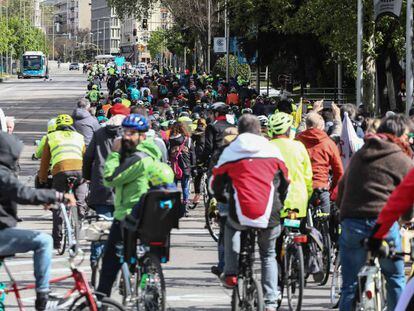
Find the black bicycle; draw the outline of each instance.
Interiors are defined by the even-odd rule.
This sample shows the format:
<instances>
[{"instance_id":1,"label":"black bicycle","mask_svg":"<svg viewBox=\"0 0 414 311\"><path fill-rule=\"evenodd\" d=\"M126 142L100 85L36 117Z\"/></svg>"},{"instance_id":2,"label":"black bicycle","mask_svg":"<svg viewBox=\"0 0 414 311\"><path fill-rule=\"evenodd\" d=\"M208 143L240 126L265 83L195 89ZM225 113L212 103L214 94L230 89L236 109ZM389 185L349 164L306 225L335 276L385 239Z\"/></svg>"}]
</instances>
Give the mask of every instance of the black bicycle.
<instances>
[{"instance_id":1,"label":"black bicycle","mask_svg":"<svg viewBox=\"0 0 414 311\"><path fill-rule=\"evenodd\" d=\"M307 216L307 227L316 229L320 234L320 239L313 235L311 237L309 244L310 253L318 263L319 266L323 273L323 278L318 282L320 286L325 285L328 281L332 263L332 251L331 234L329 226L330 215L323 212L320 205L320 195L327 190L321 189L315 189L314 197L309 205Z\"/></svg>"},{"instance_id":2,"label":"black bicycle","mask_svg":"<svg viewBox=\"0 0 414 311\"><path fill-rule=\"evenodd\" d=\"M279 288L282 296L285 289L290 311L297 311L301 310L303 298L303 294L305 283L305 277L304 258L302 244L307 243L307 236L300 232L301 221L297 219L284 218L283 229L283 239L280 262L281 267L279 275ZM281 302L281 298L278 302L280 307Z\"/></svg>"},{"instance_id":3,"label":"black bicycle","mask_svg":"<svg viewBox=\"0 0 414 311\"><path fill-rule=\"evenodd\" d=\"M241 231L241 243L239 261L239 265L238 282L236 286L233 290L231 303L232 311L243 311L264 310L264 301L262 287L259 281L254 276L253 266L255 258L256 229L249 229L247 230Z\"/></svg>"}]
</instances>

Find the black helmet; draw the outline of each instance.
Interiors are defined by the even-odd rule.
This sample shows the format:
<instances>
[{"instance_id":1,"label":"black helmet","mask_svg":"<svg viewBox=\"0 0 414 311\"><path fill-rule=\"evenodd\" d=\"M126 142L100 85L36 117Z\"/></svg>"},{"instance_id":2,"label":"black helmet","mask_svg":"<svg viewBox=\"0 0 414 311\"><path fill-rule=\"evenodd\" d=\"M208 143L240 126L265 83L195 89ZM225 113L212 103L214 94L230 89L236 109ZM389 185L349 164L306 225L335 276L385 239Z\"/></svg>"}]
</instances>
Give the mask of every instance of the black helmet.
<instances>
[{"instance_id":1,"label":"black helmet","mask_svg":"<svg viewBox=\"0 0 414 311\"><path fill-rule=\"evenodd\" d=\"M191 116L192 119L195 120L199 120L200 118L200 114L198 113L193 113Z\"/></svg>"},{"instance_id":2,"label":"black helmet","mask_svg":"<svg viewBox=\"0 0 414 311\"><path fill-rule=\"evenodd\" d=\"M216 102L211 106L211 110L214 112L218 112L219 114L224 115L228 113L228 107L225 103L221 102Z\"/></svg>"}]
</instances>

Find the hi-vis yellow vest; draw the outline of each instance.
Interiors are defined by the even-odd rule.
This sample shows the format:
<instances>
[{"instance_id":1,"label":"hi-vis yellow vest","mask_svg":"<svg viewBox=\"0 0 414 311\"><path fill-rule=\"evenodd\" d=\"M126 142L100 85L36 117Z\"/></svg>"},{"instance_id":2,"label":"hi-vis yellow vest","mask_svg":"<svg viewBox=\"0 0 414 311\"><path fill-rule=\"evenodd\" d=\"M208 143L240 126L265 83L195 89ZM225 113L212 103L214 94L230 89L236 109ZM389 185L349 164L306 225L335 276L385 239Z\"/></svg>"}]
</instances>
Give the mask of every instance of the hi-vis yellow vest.
<instances>
[{"instance_id":1,"label":"hi-vis yellow vest","mask_svg":"<svg viewBox=\"0 0 414 311\"><path fill-rule=\"evenodd\" d=\"M50 148L51 158L51 166L52 168L58 163L64 160L83 160L84 137L80 134L76 132L72 131L56 131L47 135L48 139L48 143Z\"/></svg>"}]
</instances>

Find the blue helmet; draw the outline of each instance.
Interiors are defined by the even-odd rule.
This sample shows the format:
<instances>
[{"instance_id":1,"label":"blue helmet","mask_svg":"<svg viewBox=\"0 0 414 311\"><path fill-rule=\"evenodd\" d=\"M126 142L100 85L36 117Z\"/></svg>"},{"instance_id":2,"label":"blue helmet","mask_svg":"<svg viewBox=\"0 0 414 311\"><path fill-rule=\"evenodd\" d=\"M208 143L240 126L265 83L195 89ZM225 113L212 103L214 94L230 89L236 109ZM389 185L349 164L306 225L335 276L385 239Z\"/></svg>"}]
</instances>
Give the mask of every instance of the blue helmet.
<instances>
[{"instance_id":1,"label":"blue helmet","mask_svg":"<svg viewBox=\"0 0 414 311\"><path fill-rule=\"evenodd\" d=\"M139 132L147 132L149 129L149 124L146 118L143 116L139 114L131 114L125 118L122 123L122 127L129 129L133 129Z\"/></svg>"}]
</instances>

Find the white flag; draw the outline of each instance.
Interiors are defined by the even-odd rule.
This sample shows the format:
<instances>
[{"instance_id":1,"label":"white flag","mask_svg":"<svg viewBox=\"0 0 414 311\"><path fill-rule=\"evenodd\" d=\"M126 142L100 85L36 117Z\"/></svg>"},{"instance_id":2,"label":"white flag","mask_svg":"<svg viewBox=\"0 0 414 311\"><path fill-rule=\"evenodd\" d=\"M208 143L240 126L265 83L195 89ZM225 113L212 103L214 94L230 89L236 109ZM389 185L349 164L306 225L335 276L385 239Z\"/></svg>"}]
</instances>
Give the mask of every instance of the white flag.
<instances>
[{"instance_id":1,"label":"white flag","mask_svg":"<svg viewBox=\"0 0 414 311\"><path fill-rule=\"evenodd\" d=\"M353 154L359 150L363 146L364 142L363 139L359 138L356 133L351 121L347 114L345 112L342 127L342 131L340 141L340 150L343 166L345 170Z\"/></svg>"}]
</instances>

